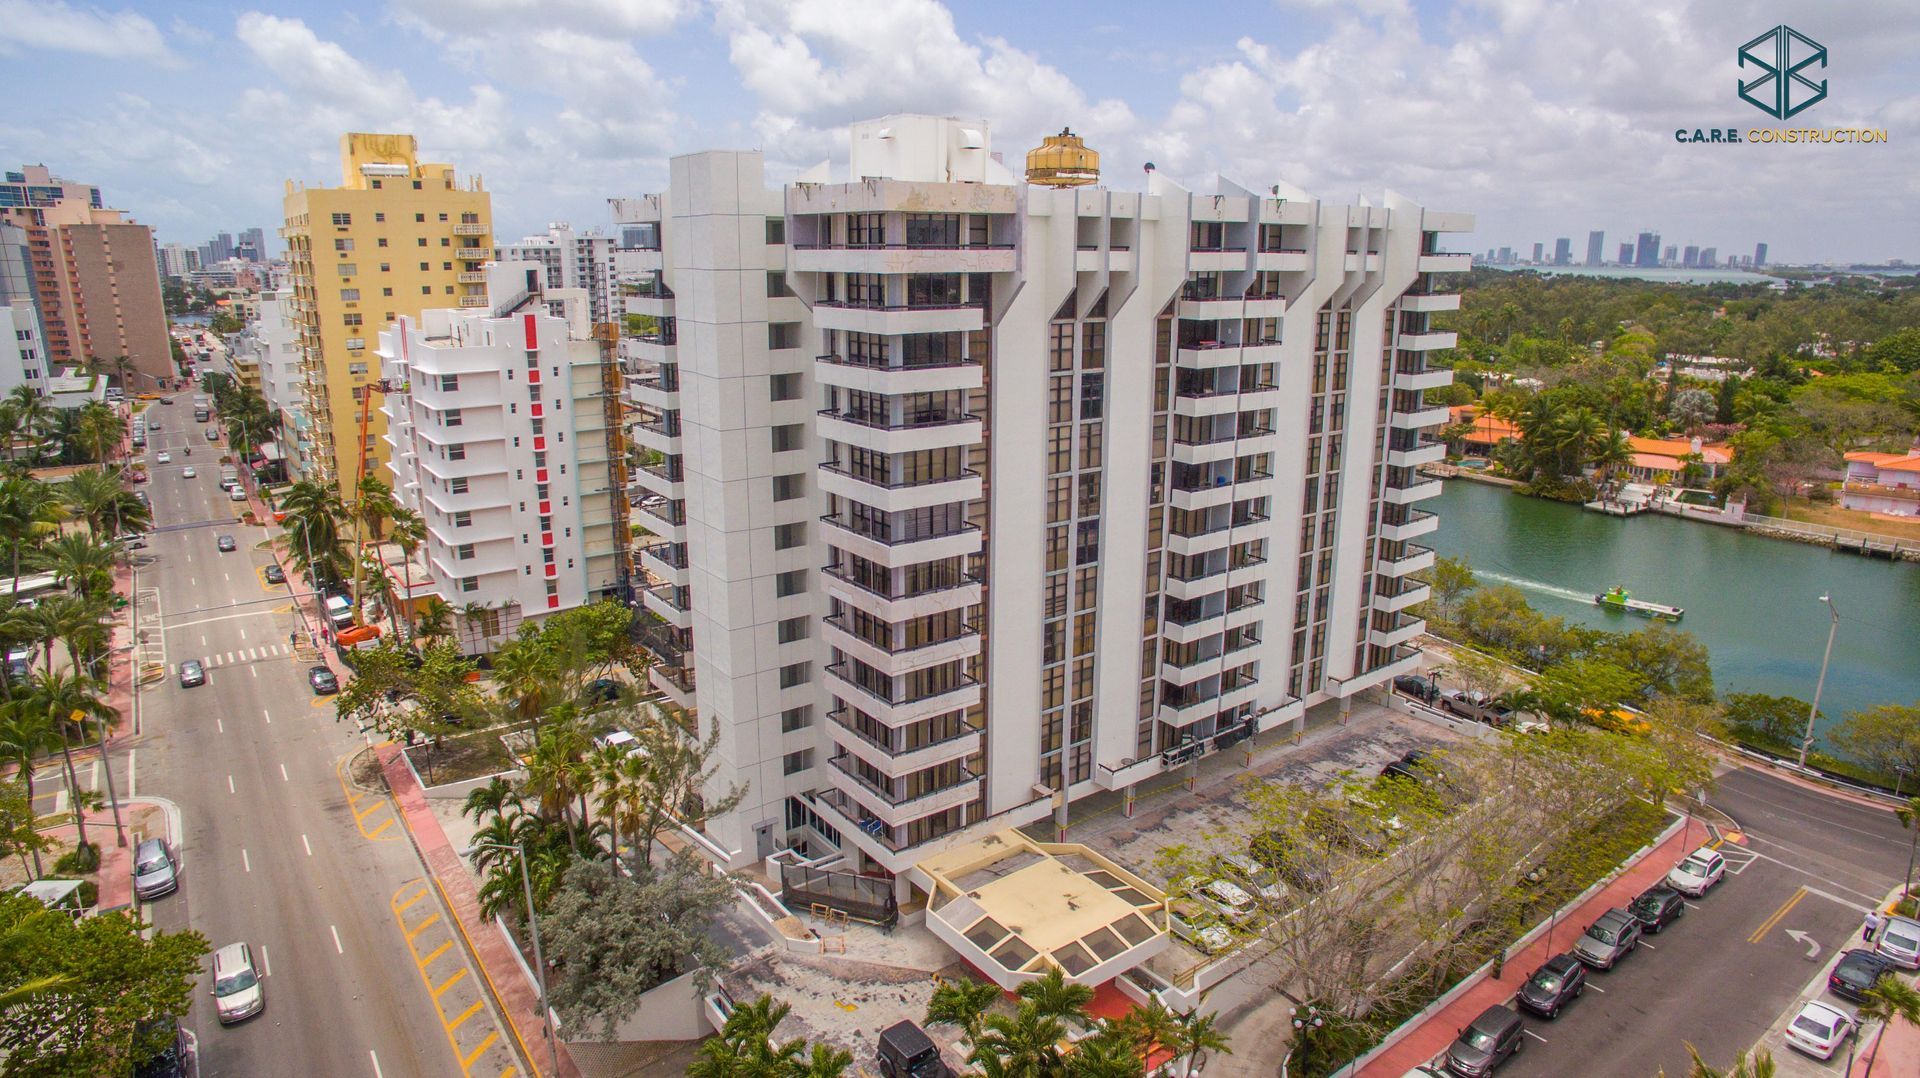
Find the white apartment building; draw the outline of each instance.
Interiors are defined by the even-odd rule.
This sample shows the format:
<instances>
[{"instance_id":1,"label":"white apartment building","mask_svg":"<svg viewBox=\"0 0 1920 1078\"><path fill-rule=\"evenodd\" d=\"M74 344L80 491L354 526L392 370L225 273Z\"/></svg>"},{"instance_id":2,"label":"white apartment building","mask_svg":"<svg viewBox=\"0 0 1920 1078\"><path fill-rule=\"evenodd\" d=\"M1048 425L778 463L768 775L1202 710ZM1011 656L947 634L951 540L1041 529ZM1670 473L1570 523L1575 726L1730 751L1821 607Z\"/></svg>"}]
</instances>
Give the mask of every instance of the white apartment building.
<instances>
[{"instance_id":1,"label":"white apartment building","mask_svg":"<svg viewBox=\"0 0 1920 1078\"><path fill-rule=\"evenodd\" d=\"M412 599L432 592L455 609L463 645L473 652L492 650L526 618L540 618L615 594L621 548L609 456L609 391L618 394L617 372L591 333L585 294L575 289L548 289L536 264L506 261L486 266L485 306L427 310L417 319L402 316L379 338L380 382L394 498L423 517L428 535L420 557L429 579L414 578Z\"/></svg>"},{"instance_id":2,"label":"white apartment building","mask_svg":"<svg viewBox=\"0 0 1920 1078\"><path fill-rule=\"evenodd\" d=\"M615 316L612 303L613 259L614 240L597 232L577 232L566 222L550 223L546 235L525 237L519 243L496 245L494 258L499 261L531 261L543 266L546 279L556 288L581 289L588 295L590 322L597 324L613 321Z\"/></svg>"},{"instance_id":3,"label":"white apartment building","mask_svg":"<svg viewBox=\"0 0 1920 1078\"><path fill-rule=\"evenodd\" d=\"M32 386L38 396L46 396L49 389L44 331L34 288L34 261L27 231L14 224L0 220L0 397L22 384Z\"/></svg>"},{"instance_id":4,"label":"white apartment building","mask_svg":"<svg viewBox=\"0 0 1920 1078\"><path fill-rule=\"evenodd\" d=\"M1198 194L1151 173L1143 191L1029 185L993 155L985 122L902 115L853 125L850 162L769 189L759 152L707 152L673 158L667 193L614 201L620 298L644 331L622 342L642 464L635 474L636 557L657 687L720 731L724 778L749 784L747 802L709 830L741 862L789 844L838 849L854 871L892 873L901 899L913 865L986 832L1071 813L1071 801L1102 790L1124 790L1246 739L1298 731L1309 708L1345 709L1352 695L1417 667L1419 573L1434 561L1417 540L1438 522L1416 504L1440 490L1414 470L1445 452L1429 433L1449 415L1421 395L1452 380L1425 357L1454 343L1427 319L1458 304L1438 283L1469 260L1441 250L1441 234L1470 230L1470 216L1427 210L1391 192L1378 204L1337 205L1283 184ZM1075 139L1047 147L1089 162Z\"/></svg>"},{"instance_id":5,"label":"white apartment building","mask_svg":"<svg viewBox=\"0 0 1920 1078\"><path fill-rule=\"evenodd\" d=\"M270 406L284 413L300 410L304 403L299 366L301 359L297 326L293 319L293 294L291 289L277 289L260 293L256 300L257 312L235 350L253 361L259 368L261 393Z\"/></svg>"}]
</instances>

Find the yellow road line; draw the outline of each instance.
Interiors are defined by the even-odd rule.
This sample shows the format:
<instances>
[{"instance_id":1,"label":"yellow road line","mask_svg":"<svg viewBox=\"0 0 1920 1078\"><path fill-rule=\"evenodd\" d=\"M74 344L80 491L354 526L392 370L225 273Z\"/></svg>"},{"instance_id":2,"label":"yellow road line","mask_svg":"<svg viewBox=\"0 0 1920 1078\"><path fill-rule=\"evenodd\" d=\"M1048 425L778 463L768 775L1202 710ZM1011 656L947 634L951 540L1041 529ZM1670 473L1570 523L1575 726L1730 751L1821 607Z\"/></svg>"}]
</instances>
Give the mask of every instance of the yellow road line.
<instances>
[{"instance_id":1,"label":"yellow road line","mask_svg":"<svg viewBox=\"0 0 1920 1078\"><path fill-rule=\"evenodd\" d=\"M411 930L405 930L405 936L410 945L412 940L418 936L423 930L440 920L440 914L436 912L430 915Z\"/></svg>"},{"instance_id":2,"label":"yellow road line","mask_svg":"<svg viewBox=\"0 0 1920 1078\"><path fill-rule=\"evenodd\" d=\"M370 840L378 840L380 834L395 823L393 817L388 817L377 826L370 830L364 832L366 838Z\"/></svg>"},{"instance_id":3,"label":"yellow road line","mask_svg":"<svg viewBox=\"0 0 1920 1078\"><path fill-rule=\"evenodd\" d=\"M401 913L425 898L430 892L424 886L418 893L404 903L394 904L392 907L395 913Z\"/></svg>"},{"instance_id":4,"label":"yellow road line","mask_svg":"<svg viewBox=\"0 0 1920 1078\"><path fill-rule=\"evenodd\" d=\"M487 1035L473 1051L461 1061L463 1071L467 1070L480 1055L499 1037L498 1030L490 1030Z\"/></svg>"},{"instance_id":5,"label":"yellow road line","mask_svg":"<svg viewBox=\"0 0 1920 1078\"><path fill-rule=\"evenodd\" d=\"M503 1003L498 988L484 964L480 962L479 967L483 978L507 1026L519 1048L519 1058L528 1064L533 1073L533 1078L541 1078L541 1074L522 1033ZM477 954L470 937L460 919L456 915L451 922L458 931L469 954ZM451 908L452 904L438 878L433 877L430 884L439 892L442 902Z\"/></svg>"},{"instance_id":6,"label":"yellow road line","mask_svg":"<svg viewBox=\"0 0 1920 1078\"><path fill-rule=\"evenodd\" d=\"M517 1073L517 1069L509 1065L497 1078L513 1078Z\"/></svg>"},{"instance_id":7,"label":"yellow road line","mask_svg":"<svg viewBox=\"0 0 1920 1078\"><path fill-rule=\"evenodd\" d=\"M1808 893L1806 887L1799 887L1793 895L1750 935L1748 943L1757 943L1783 919Z\"/></svg>"},{"instance_id":8,"label":"yellow road line","mask_svg":"<svg viewBox=\"0 0 1920 1078\"><path fill-rule=\"evenodd\" d=\"M387 807L384 801L375 803L372 807L362 811L355 809L354 813L356 821L362 820L383 808Z\"/></svg>"},{"instance_id":9,"label":"yellow road line","mask_svg":"<svg viewBox=\"0 0 1920 1078\"><path fill-rule=\"evenodd\" d=\"M423 958L416 957L417 964L422 967L429 965L433 962L451 947L452 941L450 937L431 953Z\"/></svg>"},{"instance_id":10,"label":"yellow road line","mask_svg":"<svg viewBox=\"0 0 1920 1078\"><path fill-rule=\"evenodd\" d=\"M474 1014L482 1009L484 1005L484 1000L476 999L469 1008L456 1018L445 1020L444 1025L449 1029L456 1029Z\"/></svg>"},{"instance_id":11,"label":"yellow road line","mask_svg":"<svg viewBox=\"0 0 1920 1078\"><path fill-rule=\"evenodd\" d=\"M468 972L464 966L459 969L443 983L431 989L433 997L436 1001L451 987L465 977Z\"/></svg>"}]
</instances>

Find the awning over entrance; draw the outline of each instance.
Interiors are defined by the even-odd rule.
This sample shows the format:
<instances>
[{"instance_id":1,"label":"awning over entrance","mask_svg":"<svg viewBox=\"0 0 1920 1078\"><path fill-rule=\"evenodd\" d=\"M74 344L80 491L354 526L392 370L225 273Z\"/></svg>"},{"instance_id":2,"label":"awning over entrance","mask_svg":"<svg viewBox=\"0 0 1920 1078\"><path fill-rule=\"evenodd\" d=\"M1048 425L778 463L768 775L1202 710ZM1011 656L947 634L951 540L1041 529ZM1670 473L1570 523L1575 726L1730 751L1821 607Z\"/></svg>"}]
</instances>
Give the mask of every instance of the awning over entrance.
<instances>
[{"instance_id":1,"label":"awning over entrance","mask_svg":"<svg viewBox=\"0 0 1920 1078\"><path fill-rule=\"evenodd\" d=\"M1143 963L1168 945L1166 894L1083 845L1038 843L1011 829L941 853L917 864L911 874L929 895L928 924L934 934L1007 990L1041 975L1048 966L1058 966L1071 981L1096 985Z\"/></svg>"}]
</instances>

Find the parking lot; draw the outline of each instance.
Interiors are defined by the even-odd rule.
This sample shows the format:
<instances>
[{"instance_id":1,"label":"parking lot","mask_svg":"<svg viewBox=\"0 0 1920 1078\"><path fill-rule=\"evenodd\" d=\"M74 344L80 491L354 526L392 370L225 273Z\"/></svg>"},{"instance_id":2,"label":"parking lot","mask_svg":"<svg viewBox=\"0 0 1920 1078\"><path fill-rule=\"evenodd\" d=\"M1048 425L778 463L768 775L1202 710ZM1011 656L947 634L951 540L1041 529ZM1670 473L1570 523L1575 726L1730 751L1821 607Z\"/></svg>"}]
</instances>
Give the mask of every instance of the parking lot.
<instances>
[{"instance_id":1,"label":"parking lot","mask_svg":"<svg viewBox=\"0 0 1920 1078\"><path fill-rule=\"evenodd\" d=\"M1806 998L1841 1002L1822 991L1825 971L1841 950L1858 945L1863 914L1901 880L1907 852L1905 838L1888 810L1845 804L1758 773L1739 771L1723 775L1710 802L1733 817L1741 831L1719 846L1729 862L1727 877L1700 900L1688 902L1688 913L1610 971L1593 973L1589 991L1553 1022L1525 1016L1527 1047L1500 1070L1504 1078L1617 1075L1639 1077L1688 1073L1687 1042L1695 1045L1710 1064L1726 1067L1737 1053L1762 1042L1772 1051L1783 1075L1843 1074L1846 1050L1826 1065L1784 1047L1778 1032ZM1573 924L1555 936L1570 943L1586 925ZM1516 989L1532 970L1514 969L1505 977Z\"/></svg>"}]
</instances>

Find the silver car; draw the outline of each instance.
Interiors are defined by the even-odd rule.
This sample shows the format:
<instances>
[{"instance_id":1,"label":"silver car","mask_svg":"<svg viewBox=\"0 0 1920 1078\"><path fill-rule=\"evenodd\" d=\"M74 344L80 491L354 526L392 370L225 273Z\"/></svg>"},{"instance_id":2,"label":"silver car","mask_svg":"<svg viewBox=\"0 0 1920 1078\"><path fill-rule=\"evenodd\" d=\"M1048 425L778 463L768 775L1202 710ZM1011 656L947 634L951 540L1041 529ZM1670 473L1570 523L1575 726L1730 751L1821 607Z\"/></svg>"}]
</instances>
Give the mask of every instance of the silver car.
<instances>
[{"instance_id":1,"label":"silver car","mask_svg":"<svg viewBox=\"0 0 1920 1078\"><path fill-rule=\"evenodd\" d=\"M164 840L155 838L141 841L136 848L134 870L134 889L138 898L146 900L163 896L178 889L176 865Z\"/></svg>"},{"instance_id":2,"label":"silver car","mask_svg":"<svg viewBox=\"0 0 1920 1078\"><path fill-rule=\"evenodd\" d=\"M213 957L213 982L212 994L215 999L218 1020L223 1024L238 1022L259 1013L264 1008L264 987L252 959L249 946L242 941L222 946Z\"/></svg>"},{"instance_id":3,"label":"silver car","mask_svg":"<svg viewBox=\"0 0 1920 1078\"><path fill-rule=\"evenodd\" d=\"M1627 911L1616 908L1609 911L1596 920L1576 942L1573 949L1575 954L1582 962L1601 970L1610 970L1622 958L1637 948L1642 934L1640 923Z\"/></svg>"}]
</instances>

